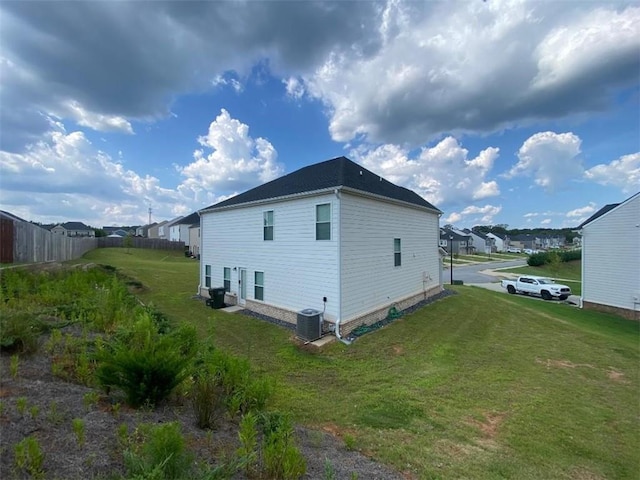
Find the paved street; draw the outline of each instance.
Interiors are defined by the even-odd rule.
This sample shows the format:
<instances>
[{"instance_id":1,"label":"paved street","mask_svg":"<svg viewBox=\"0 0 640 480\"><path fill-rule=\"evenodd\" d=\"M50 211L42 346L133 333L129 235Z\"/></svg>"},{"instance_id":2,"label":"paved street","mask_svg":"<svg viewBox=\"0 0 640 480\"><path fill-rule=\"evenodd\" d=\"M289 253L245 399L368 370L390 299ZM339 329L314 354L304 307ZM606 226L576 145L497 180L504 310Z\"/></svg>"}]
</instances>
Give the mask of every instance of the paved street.
<instances>
[{"instance_id":1,"label":"paved street","mask_svg":"<svg viewBox=\"0 0 640 480\"><path fill-rule=\"evenodd\" d=\"M453 280L462 280L466 284L473 284L490 283L499 281L499 277L495 275L488 275L479 272L491 269L491 270L508 267L526 266L526 258L500 262L486 262L468 265L453 265ZM447 284L450 280L450 273L448 267L443 273L443 281Z\"/></svg>"}]
</instances>

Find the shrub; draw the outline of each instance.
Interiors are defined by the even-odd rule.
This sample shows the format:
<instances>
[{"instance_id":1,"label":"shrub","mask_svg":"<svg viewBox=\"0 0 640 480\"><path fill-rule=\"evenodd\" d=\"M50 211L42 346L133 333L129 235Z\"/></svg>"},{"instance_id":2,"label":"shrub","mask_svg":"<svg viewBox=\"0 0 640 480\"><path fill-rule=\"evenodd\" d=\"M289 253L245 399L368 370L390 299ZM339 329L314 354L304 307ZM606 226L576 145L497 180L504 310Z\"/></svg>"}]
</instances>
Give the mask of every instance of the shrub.
<instances>
[{"instance_id":1,"label":"shrub","mask_svg":"<svg viewBox=\"0 0 640 480\"><path fill-rule=\"evenodd\" d=\"M548 261L546 252L541 252L539 253L532 254L528 257L527 261L527 264L532 267L541 266L547 263L547 261Z\"/></svg>"},{"instance_id":2,"label":"shrub","mask_svg":"<svg viewBox=\"0 0 640 480\"><path fill-rule=\"evenodd\" d=\"M560 257L562 262L568 262L581 259L581 250L577 249L579 250L569 250L563 251L560 253Z\"/></svg>"},{"instance_id":3,"label":"shrub","mask_svg":"<svg viewBox=\"0 0 640 480\"><path fill-rule=\"evenodd\" d=\"M180 343L184 335L181 328L175 331L176 335L160 335L150 317L143 312L128 334L117 337L112 344L106 346L97 353L98 366L95 377L108 393L111 387L119 388L125 393L127 403L135 408L145 405L154 406L169 395L173 389L187 377L194 347L188 347L186 354L184 346Z\"/></svg>"},{"instance_id":4,"label":"shrub","mask_svg":"<svg viewBox=\"0 0 640 480\"><path fill-rule=\"evenodd\" d=\"M23 353L28 354L37 351L39 342L39 338L41 331L41 324L35 319L34 315L28 312L9 311L0 313L0 350L12 353Z\"/></svg>"},{"instance_id":5,"label":"shrub","mask_svg":"<svg viewBox=\"0 0 640 480\"><path fill-rule=\"evenodd\" d=\"M263 438L263 470L267 478L276 479L297 479L303 476L306 472L306 462L299 449L295 446L293 436L293 428L291 420L289 416L276 412L262 414Z\"/></svg>"}]
</instances>

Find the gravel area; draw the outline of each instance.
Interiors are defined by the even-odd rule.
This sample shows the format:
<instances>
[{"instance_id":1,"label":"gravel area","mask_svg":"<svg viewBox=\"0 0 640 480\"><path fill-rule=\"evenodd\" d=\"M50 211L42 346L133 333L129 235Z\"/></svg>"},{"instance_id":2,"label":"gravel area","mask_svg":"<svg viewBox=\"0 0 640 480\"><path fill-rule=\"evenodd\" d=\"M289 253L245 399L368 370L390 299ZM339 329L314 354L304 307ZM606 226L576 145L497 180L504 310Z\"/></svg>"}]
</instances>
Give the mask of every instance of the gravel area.
<instances>
[{"instance_id":1,"label":"gravel area","mask_svg":"<svg viewBox=\"0 0 640 480\"><path fill-rule=\"evenodd\" d=\"M112 400L101 394L96 402L87 402L86 394L100 391L64 381L52 375L51 360L47 355L40 353L20 358L17 375L13 379L10 356L2 354L0 360L0 479L31 478L16 469L14 446L29 435L35 437L41 445L44 455L43 467L45 479L72 479L115 478L125 473L122 451L117 438L117 430L121 424L126 424L130 433L142 422L156 424L178 421L189 446L195 453L197 459L207 461L215 465L215 460L232 455L239 445L237 420L231 420L222 415L215 430L205 431L196 427L194 414L189 404L176 397L171 399L154 410L134 410L124 406L114 409ZM333 429L327 426L327 431L296 427L296 442L307 461L307 474L302 478L313 479L333 478L340 479L401 479L406 477L376 462L357 451L349 450ZM83 419L87 438L82 445L78 442L72 426L73 419ZM247 478L240 472L233 479ZM326 476L329 469L335 476Z\"/></svg>"}]
</instances>

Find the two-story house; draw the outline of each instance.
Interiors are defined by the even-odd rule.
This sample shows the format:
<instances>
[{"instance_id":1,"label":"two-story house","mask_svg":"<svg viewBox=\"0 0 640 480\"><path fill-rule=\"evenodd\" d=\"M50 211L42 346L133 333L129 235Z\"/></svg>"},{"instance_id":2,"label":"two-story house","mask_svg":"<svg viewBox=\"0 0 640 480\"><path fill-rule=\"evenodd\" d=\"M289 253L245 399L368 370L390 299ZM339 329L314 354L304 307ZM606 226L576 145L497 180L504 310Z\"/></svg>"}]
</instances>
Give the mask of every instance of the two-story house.
<instances>
[{"instance_id":1,"label":"two-story house","mask_svg":"<svg viewBox=\"0 0 640 480\"><path fill-rule=\"evenodd\" d=\"M208 287L221 287L237 297L237 302L248 309L292 323L296 322L298 312L308 309L322 311L325 320L333 324L339 339L361 324L370 324L385 318L392 306L403 309L440 292L443 288L440 279L441 261L438 245L440 210L411 190L398 186L344 157L340 157L304 168L201 210L200 282L199 293L206 296Z\"/></svg>"}]
</instances>

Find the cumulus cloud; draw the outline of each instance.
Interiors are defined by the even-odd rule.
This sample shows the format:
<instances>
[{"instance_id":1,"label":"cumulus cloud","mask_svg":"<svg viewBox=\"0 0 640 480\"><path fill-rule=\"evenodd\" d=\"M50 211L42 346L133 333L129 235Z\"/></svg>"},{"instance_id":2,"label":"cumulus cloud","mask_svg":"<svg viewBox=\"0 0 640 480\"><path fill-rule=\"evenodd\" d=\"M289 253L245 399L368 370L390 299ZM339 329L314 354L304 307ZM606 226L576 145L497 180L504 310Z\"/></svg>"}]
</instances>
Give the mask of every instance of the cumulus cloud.
<instances>
[{"instance_id":1,"label":"cumulus cloud","mask_svg":"<svg viewBox=\"0 0 640 480\"><path fill-rule=\"evenodd\" d=\"M410 157L409 151L397 145L387 144L376 147L361 146L352 150L350 154L356 161L387 179L415 191L436 206L452 203L465 204L499 195L499 187L496 181L486 178L499 155L499 148L489 147L481 151L476 157L469 159L469 153L454 137L446 137L432 147L423 147L414 157Z\"/></svg>"},{"instance_id":2,"label":"cumulus cloud","mask_svg":"<svg viewBox=\"0 0 640 480\"><path fill-rule=\"evenodd\" d=\"M582 218L588 216L596 211L595 203L591 202L586 206L582 207L571 210L565 215L569 218L577 218L575 217Z\"/></svg>"},{"instance_id":3,"label":"cumulus cloud","mask_svg":"<svg viewBox=\"0 0 640 480\"><path fill-rule=\"evenodd\" d=\"M519 160L506 175L507 179L517 176L529 176L534 178L535 184L551 192L565 186L568 181L581 178L583 170L582 164L579 157L581 142L579 137L570 132L559 134L549 131L536 133L526 140L520 148L517 155Z\"/></svg>"},{"instance_id":4,"label":"cumulus cloud","mask_svg":"<svg viewBox=\"0 0 640 480\"><path fill-rule=\"evenodd\" d=\"M445 132L487 132L544 118L559 118L575 113L602 110L610 103L612 89L636 84L639 65L640 37L637 33L640 22L640 7L605 4L590 9L577 2L491 2L480 2L424 4L389 2L380 19L381 48L376 55L364 57L353 51L332 52L314 72L304 77L308 93L326 102L330 112L330 132L336 141L346 141L363 136L369 141L420 144Z\"/></svg>"},{"instance_id":5,"label":"cumulus cloud","mask_svg":"<svg viewBox=\"0 0 640 480\"><path fill-rule=\"evenodd\" d=\"M292 98L296 100L300 99L304 96L305 92L304 86L302 82L298 78L294 77L290 77L282 82L286 85L285 86L287 95Z\"/></svg>"},{"instance_id":6,"label":"cumulus cloud","mask_svg":"<svg viewBox=\"0 0 640 480\"><path fill-rule=\"evenodd\" d=\"M486 224L494 224L494 217L502 211L502 206L486 205L481 207L477 206L471 206L465 207L461 212L452 212L445 220L446 223L453 223L451 224L462 222L469 225Z\"/></svg>"},{"instance_id":7,"label":"cumulus cloud","mask_svg":"<svg viewBox=\"0 0 640 480\"><path fill-rule=\"evenodd\" d=\"M608 164L599 164L585 171L584 175L586 179L604 185L619 187L623 192L630 193L638 191L640 184L640 152L622 156Z\"/></svg>"},{"instance_id":8,"label":"cumulus cloud","mask_svg":"<svg viewBox=\"0 0 640 480\"><path fill-rule=\"evenodd\" d=\"M197 197L201 192L218 192L222 193L239 192L276 178L284 172L284 166L277 162L277 152L270 142L262 138L253 139L249 134L249 127L231 116L226 110L222 109L216 119L210 124L207 134L198 138L198 143L203 147L194 151L194 162L177 169L185 178L179 188L182 192L192 191Z\"/></svg>"},{"instance_id":9,"label":"cumulus cloud","mask_svg":"<svg viewBox=\"0 0 640 480\"><path fill-rule=\"evenodd\" d=\"M250 137L248 126L231 117L227 111L223 110L210 125L207 133L196 140L202 147L194 152L195 161L183 167L176 166L185 179L175 187L163 187L157 177L138 174L93 145L81 131L66 132L60 122L50 122L51 129L40 141L29 146L24 153L0 152L0 170L2 174L2 188L0 192L0 203L7 209L23 217L35 220L44 218L64 220L77 219L97 225L107 225L116 222L126 224L146 223L148 207L152 206L155 218L169 218L190 213L195 210L224 199L242 190L270 180L282 174L284 169L278 162L276 149L266 139Z\"/></svg>"}]
</instances>

